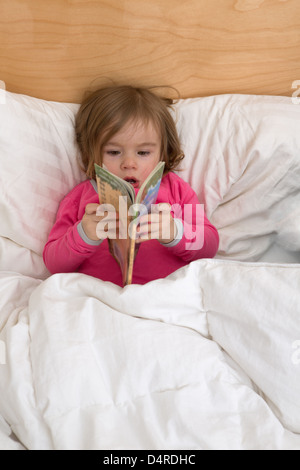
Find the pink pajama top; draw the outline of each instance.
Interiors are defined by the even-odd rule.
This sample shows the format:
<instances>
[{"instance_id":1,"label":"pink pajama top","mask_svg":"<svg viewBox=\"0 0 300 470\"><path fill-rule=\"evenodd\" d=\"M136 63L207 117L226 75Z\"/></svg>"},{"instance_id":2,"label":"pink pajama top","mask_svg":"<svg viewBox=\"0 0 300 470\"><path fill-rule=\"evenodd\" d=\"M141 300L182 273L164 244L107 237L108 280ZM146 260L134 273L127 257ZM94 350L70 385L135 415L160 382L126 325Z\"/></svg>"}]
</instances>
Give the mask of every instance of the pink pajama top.
<instances>
[{"instance_id":1,"label":"pink pajama top","mask_svg":"<svg viewBox=\"0 0 300 470\"><path fill-rule=\"evenodd\" d=\"M177 238L171 243L163 245L157 240L148 240L141 243L134 262L133 279L133 284L143 284L159 278L163 278L192 261L202 258L211 258L216 255L219 243L219 237L216 228L209 222L195 193L189 185L174 173L170 172L163 177L158 194L156 203L169 203L172 207L172 214L175 220L177 229ZM81 220L85 212L85 208L88 203L99 203L95 180L87 180L77 185L61 202L55 222L43 251L43 259L48 270L53 273L80 272L122 286L122 280L121 271L117 262L109 251L107 239L96 241L90 240L85 234L81 225Z\"/></svg>"}]
</instances>

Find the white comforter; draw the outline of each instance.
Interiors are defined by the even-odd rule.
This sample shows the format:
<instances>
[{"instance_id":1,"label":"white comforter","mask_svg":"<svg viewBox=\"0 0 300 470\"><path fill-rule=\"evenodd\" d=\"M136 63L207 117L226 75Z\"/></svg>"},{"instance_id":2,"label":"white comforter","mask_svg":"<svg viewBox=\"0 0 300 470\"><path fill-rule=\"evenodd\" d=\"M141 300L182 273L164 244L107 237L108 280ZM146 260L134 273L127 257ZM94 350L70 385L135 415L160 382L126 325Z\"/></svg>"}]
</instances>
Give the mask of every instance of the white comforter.
<instances>
[{"instance_id":1,"label":"white comforter","mask_svg":"<svg viewBox=\"0 0 300 470\"><path fill-rule=\"evenodd\" d=\"M5 344L6 363L0 365L0 412L24 447L33 449L300 449L300 266L215 260L199 260L165 279L152 282L144 286L129 286L124 289L81 274L61 274L52 276L43 281L15 273L0 273L0 340Z\"/></svg>"}]
</instances>

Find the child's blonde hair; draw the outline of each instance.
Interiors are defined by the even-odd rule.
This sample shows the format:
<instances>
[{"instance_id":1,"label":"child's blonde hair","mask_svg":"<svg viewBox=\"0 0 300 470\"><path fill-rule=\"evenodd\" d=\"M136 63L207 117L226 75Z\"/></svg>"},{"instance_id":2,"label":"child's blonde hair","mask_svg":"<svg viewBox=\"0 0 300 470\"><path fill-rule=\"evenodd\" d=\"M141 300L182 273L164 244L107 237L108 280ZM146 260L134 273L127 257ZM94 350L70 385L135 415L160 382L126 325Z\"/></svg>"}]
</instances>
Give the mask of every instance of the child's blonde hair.
<instances>
[{"instance_id":1,"label":"child's blonde hair","mask_svg":"<svg viewBox=\"0 0 300 470\"><path fill-rule=\"evenodd\" d=\"M82 103L76 116L75 123L76 138L79 146L84 170L88 178L95 178L94 163L101 164L101 155L103 146L109 141L111 137L121 130L127 122L141 120L146 124L150 122L155 126L161 137L161 158L165 163L165 173L177 168L184 155L181 148L175 124L168 108L174 103L171 99L162 98L152 92L149 88L128 86L114 86L99 89L90 94Z\"/></svg>"}]
</instances>

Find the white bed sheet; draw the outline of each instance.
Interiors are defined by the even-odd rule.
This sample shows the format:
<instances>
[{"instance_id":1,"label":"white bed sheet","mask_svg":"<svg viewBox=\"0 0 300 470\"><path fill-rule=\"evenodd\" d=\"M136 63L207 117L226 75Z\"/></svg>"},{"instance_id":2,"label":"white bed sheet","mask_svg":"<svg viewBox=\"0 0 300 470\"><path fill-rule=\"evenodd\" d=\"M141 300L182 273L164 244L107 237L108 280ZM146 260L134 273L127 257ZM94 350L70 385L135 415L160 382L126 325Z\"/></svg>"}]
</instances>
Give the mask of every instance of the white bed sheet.
<instances>
[{"instance_id":1,"label":"white bed sheet","mask_svg":"<svg viewBox=\"0 0 300 470\"><path fill-rule=\"evenodd\" d=\"M19 442L15 436L13 436L12 432L10 427L0 415L0 450L25 450L24 446Z\"/></svg>"},{"instance_id":2,"label":"white bed sheet","mask_svg":"<svg viewBox=\"0 0 300 470\"><path fill-rule=\"evenodd\" d=\"M300 449L300 355L295 347L300 339L299 316L300 294L300 265L283 265L215 260L199 260L164 279L155 281L144 286L129 286L124 289L81 274L57 274L44 281L12 273L1 273L1 298L2 326L1 339L7 343L7 365L0 367L0 411L24 446L31 449ZM22 298L17 299L16 292L23 292Z\"/></svg>"}]
</instances>

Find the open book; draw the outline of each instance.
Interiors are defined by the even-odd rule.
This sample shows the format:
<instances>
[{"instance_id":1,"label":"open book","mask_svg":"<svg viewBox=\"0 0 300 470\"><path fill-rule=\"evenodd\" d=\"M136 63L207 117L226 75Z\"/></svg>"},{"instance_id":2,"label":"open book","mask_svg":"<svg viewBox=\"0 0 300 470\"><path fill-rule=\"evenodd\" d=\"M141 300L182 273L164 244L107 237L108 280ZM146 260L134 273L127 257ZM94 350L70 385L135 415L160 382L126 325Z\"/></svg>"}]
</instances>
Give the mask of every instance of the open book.
<instances>
[{"instance_id":1,"label":"open book","mask_svg":"<svg viewBox=\"0 0 300 470\"><path fill-rule=\"evenodd\" d=\"M124 214L126 210L125 231L123 226L121 237L114 239L108 239L109 247L111 253L119 263L122 273L123 285L127 285L132 283L132 274L134 261L139 245L135 243L135 236L139 215L151 212L151 204L155 204L164 170L165 162L159 162L143 183L136 196L133 186L129 183L96 164L95 165L95 170L100 204L111 204L117 213L122 212L123 217L120 223L124 223ZM137 204L143 205L138 208Z\"/></svg>"}]
</instances>

